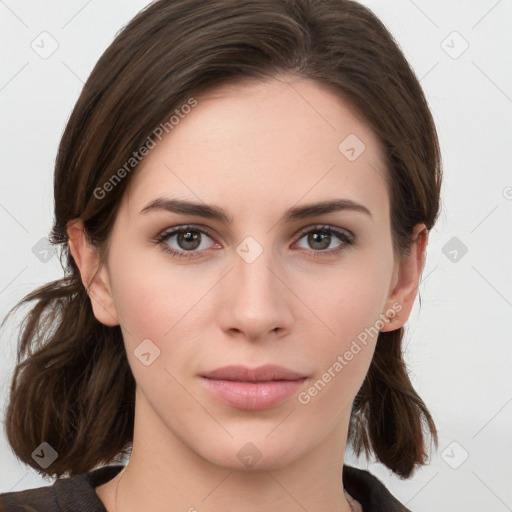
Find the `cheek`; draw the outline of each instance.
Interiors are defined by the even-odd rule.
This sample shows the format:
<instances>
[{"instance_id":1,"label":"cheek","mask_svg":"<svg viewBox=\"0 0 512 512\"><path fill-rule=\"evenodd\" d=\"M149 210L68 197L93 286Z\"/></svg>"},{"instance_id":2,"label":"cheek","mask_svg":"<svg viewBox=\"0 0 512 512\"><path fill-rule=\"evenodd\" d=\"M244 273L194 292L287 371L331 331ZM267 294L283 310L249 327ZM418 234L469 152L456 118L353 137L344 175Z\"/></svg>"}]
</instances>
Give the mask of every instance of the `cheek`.
<instances>
[{"instance_id":1,"label":"cheek","mask_svg":"<svg viewBox=\"0 0 512 512\"><path fill-rule=\"evenodd\" d=\"M314 277L306 277L296 278L294 284L294 290L312 310L315 316L310 324L322 329L325 342L321 345L330 352L342 349L347 342L358 337L362 333L374 326L379 319L387 300L392 270L392 258L372 258L356 255L352 259L335 271L331 268L325 270L321 273L316 273Z\"/></svg>"},{"instance_id":2,"label":"cheek","mask_svg":"<svg viewBox=\"0 0 512 512\"><path fill-rule=\"evenodd\" d=\"M185 412L192 406L189 396L183 392L174 377L181 381L180 372L187 375L193 371L193 359L198 350L199 334L197 330L200 298L209 290L206 282L198 278L192 283L189 274L161 257L152 259L151 254L142 256L135 254L120 257L121 249L116 256L113 252L111 260L119 262L113 268L111 281L115 304L122 331L129 363L140 391L146 395L146 399L151 402L156 401L154 405L159 411L168 408L169 399L181 410Z\"/></svg>"},{"instance_id":3,"label":"cheek","mask_svg":"<svg viewBox=\"0 0 512 512\"><path fill-rule=\"evenodd\" d=\"M302 281L303 287L297 292L318 316L305 323L303 328L311 333L304 337L304 344L301 348L302 352L309 355L310 360L316 361L316 374L313 384L299 397L299 402L305 405L315 402L317 407L326 408L340 411L350 404L362 383L365 377L372 359L379 332L383 324L382 315L387 295L392 264L392 258L361 262L356 265L347 265L346 269L341 269L336 279L320 279L316 282L323 284L312 294L310 284Z\"/></svg>"},{"instance_id":4,"label":"cheek","mask_svg":"<svg viewBox=\"0 0 512 512\"><path fill-rule=\"evenodd\" d=\"M136 381L153 398L158 397L163 389L172 395L174 402L186 408L191 398L182 393L173 376L180 380L183 375L189 376L198 372L198 361L208 360L214 348L204 344L204 332L213 325L215 319L214 308L211 303L218 276L206 272L200 273L189 266L176 265L159 251L147 254L133 254L120 257L121 251L117 254L116 266L112 266L112 290L129 362Z\"/></svg>"},{"instance_id":5,"label":"cheek","mask_svg":"<svg viewBox=\"0 0 512 512\"><path fill-rule=\"evenodd\" d=\"M189 271L183 271L183 267L177 266L163 258L161 254L155 257L150 254L138 257L134 256L129 256L118 258L112 274L112 286L116 308L121 325L127 334L129 342L135 342L139 337L160 339L172 337L173 331L190 322L189 313L193 313L194 307L208 290L207 279L193 278Z\"/></svg>"},{"instance_id":6,"label":"cheek","mask_svg":"<svg viewBox=\"0 0 512 512\"><path fill-rule=\"evenodd\" d=\"M324 428L328 430L332 427L350 411L351 405L368 371L373 355L378 335L378 329L374 327L376 322L375 307L362 312L355 300L335 309L328 320L335 334L327 334L317 341L316 347L308 346L304 348L303 354L309 354L310 361L315 361L315 372L308 386L297 397L298 403L306 408L314 417L322 417L325 422ZM364 294L365 299L369 298Z\"/></svg>"}]
</instances>

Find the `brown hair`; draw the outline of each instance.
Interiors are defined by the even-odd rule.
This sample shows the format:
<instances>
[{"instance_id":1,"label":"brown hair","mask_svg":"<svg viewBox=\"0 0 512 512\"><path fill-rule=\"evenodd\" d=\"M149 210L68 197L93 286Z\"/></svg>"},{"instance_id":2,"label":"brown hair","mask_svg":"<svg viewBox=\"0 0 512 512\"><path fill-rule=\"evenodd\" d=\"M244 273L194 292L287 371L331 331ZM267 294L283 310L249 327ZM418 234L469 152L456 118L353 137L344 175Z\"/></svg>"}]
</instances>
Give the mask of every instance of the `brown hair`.
<instances>
[{"instance_id":1,"label":"brown hair","mask_svg":"<svg viewBox=\"0 0 512 512\"><path fill-rule=\"evenodd\" d=\"M67 276L31 292L14 308L35 302L22 323L16 364L5 421L8 440L19 459L46 475L59 476L87 471L129 452L133 435L135 383L126 356L120 328L104 326L95 319L88 296L68 247L66 228L71 220L82 218L89 241L104 250L122 196L133 172L128 172L104 193L104 186L148 140L169 116L196 95L221 84L274 77L284 72L311 79L335 91L362 115L380 140L388 161L393 246L397 255L407 254L414 225L423 221L429 230L436 222L440 205L441 165L436 130L422 90L414 74L390 33L370 10L351 0L212 0L160 0L147 6L121 31L97 63L85 85L65 129L58 152L54 178L55 220L50 241L61 246ZM411 385L401 352L402 329L380 333L374 357L365 380L354 402L349 437L357 453L366 450L403 478L411 475L416 465L426 463L425 430L437 441L435 425L426 407ZM50 443L59 456L47 469L40 468L30 455L41 442Z\"/></svg>"}]
</instances>

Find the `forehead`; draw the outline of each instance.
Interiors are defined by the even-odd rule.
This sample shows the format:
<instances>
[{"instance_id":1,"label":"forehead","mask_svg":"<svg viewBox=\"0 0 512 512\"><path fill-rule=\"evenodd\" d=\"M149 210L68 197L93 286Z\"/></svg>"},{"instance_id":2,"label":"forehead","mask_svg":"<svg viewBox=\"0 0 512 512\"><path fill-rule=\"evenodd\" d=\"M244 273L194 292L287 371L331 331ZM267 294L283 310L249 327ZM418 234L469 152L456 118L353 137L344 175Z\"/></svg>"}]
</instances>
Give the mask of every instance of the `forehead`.
<instances>
[{"instance_id":1,"label":"forehead","mask_svg":"<svg viewBox=\"0 0 512 512\"><path fill-rule=\"evenodd\" d=\"M289 206L302 200L306 202L343 197L371 205L382 212L388 212L388 200L385 163L379 141L364 120L338 95L315 81L287 76L279 79L223 85L196 97L197 106L179 120L138 166L128 189L129 202L136 208L160 195L214 202L234 211L232 216L248 215L272 206L279 209L275 214L282 213L284 203Z\"/></svg>"}]
</instances>

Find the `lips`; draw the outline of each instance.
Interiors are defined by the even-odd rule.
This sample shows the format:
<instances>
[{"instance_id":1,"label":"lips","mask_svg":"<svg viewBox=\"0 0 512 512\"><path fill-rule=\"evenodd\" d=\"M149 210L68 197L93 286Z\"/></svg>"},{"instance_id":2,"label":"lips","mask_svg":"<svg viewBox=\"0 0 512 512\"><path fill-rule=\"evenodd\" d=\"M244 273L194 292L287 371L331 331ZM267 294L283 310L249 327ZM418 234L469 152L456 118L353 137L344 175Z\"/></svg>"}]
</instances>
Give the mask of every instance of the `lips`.
<instances>
[{"instance_id":1,"label":"lips","mask_svg":"<svg viewBox=\"0 0 512 512\"><path fill-rule=\"evenodd\" d=\"M298 380L306 377L299 373L283 367L275 365L266 365L254 368L232 365L217 369L202 375L206 378L221 380L235 381L252 382L264 382L280 380Z\"/></svg>"},{"instance_id":2,"label":"lips","mask_svg":"<svg viewBox=\"0 0 512 512\"><path fill-rule=\"evenodd\" d=\"M244 410L261 410L275 407L299 391L308 377L295 371L276 365L266 365L254 368L233 365L222 367L201 375L202 382L206 388L215 398L232 407Z\"/></svg>"}]
</instances>

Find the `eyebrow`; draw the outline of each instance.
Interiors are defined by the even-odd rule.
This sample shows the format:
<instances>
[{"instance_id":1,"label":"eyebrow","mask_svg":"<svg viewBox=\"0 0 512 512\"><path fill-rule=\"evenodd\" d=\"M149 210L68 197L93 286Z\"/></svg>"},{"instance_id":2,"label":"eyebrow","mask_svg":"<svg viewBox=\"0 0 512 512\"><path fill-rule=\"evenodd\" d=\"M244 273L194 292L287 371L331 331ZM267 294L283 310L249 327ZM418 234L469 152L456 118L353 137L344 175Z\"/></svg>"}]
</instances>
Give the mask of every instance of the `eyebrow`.
<instances>
[{"instance_id":1,"label":"eyebrow","mask_svg":"<svg viewBox=\"0 0 512 512\"><path fill-rule=\"evenodd\" d=\"M160 197L147 204L140 212L142 214L152 211L166 211L172 213L193 215L215 220L228 224L232 224L232 218L221 208L217 206L198 203L172 198L168 198ZM339 211L351 211L363 213L372 217L370 210L363 205L348 199L336 199L292 207L287 210L281 219L281 222L289 222Z\"/></svg>"}]
</instances>

